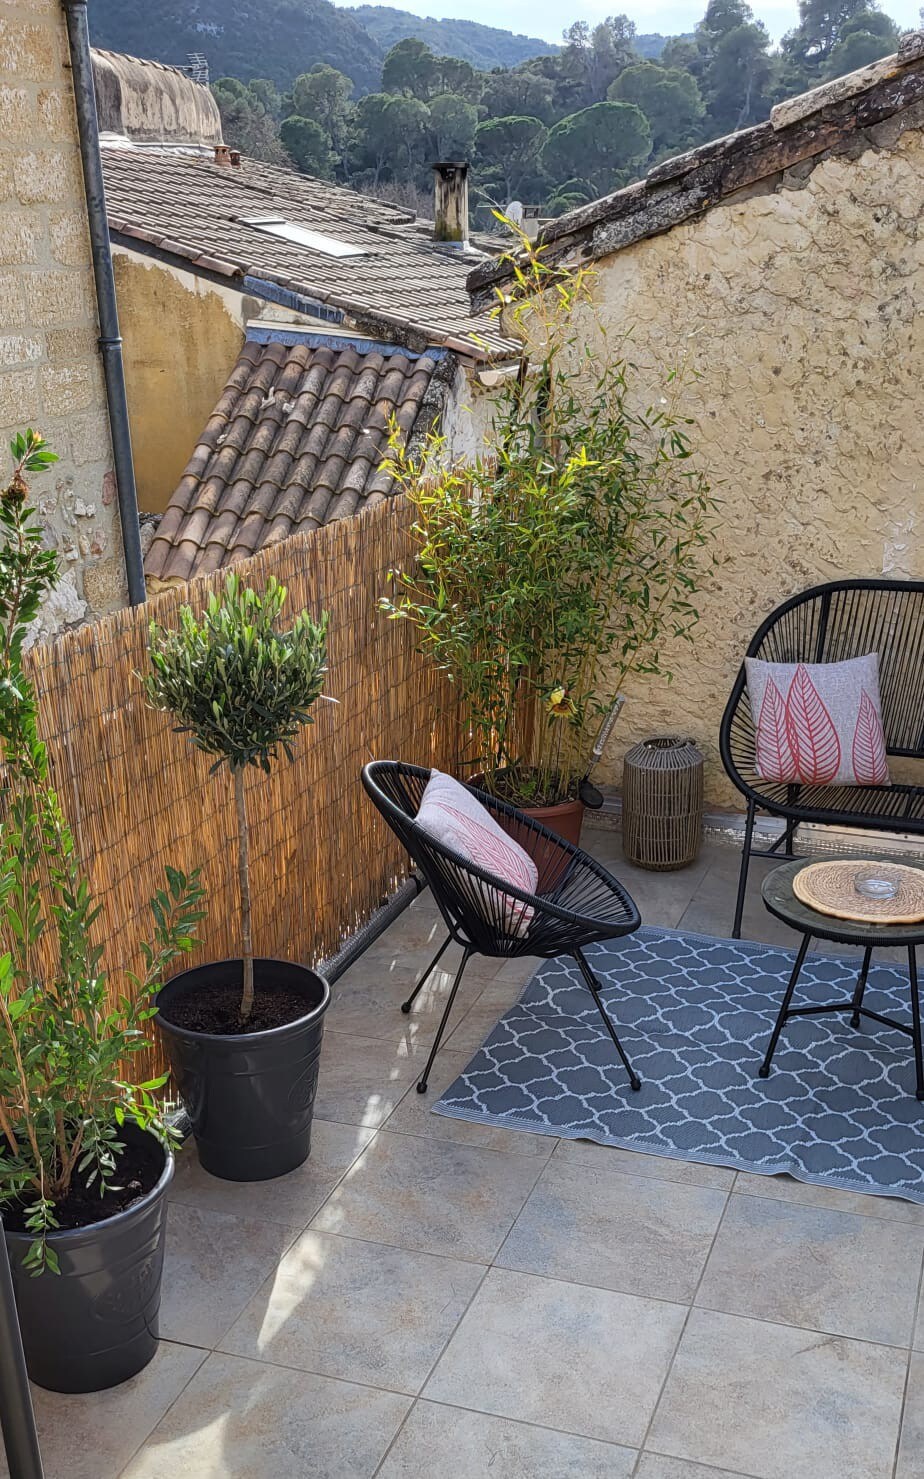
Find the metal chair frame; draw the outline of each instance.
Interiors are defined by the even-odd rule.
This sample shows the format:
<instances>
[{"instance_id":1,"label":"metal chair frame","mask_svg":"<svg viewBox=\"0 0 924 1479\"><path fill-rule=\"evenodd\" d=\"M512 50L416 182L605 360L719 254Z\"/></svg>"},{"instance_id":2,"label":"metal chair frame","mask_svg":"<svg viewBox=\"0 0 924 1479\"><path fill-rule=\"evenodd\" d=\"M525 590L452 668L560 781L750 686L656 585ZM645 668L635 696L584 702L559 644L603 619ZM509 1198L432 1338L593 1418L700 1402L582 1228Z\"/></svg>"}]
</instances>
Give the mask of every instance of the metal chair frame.
<instances>
[{"instance_id":1,"label":"metal chair frame","mask_svg":"<svg viewBox=\"0 0 924 1479\"><path fill-rule=\"evenodd\" d=\"M469 785L471 792L536 863L540 878L536 894L522 891L477 866L434 839L417 824L416 818L430 770L394 761L375 761L363 767L362 780L368 795L403 844L429 885L448 929L447 935L401 1009L407 1014L451 942L460 945L463 953L417 1090L424 1094L468 962L475 953L499 959L532 955L551 959L565 954L573 957L635 1091L641 1083L627 1056L600 995L600 984L583 952L588 945L628 935L642 923L637 907L623 887L594 858L516 809Z\"/></svg>"},{"instance_id":2,"label":"metal chair frame","mask_svg":"<svg viewBox=\"0 0 924 1479\"><path fill-rule=\"evenodd\" d=\"M833 662L877 652L879 662L882 715L888 755L924 760L924 581L850 579L815 586L779 605L763 622L747 648L747 655L774 662ZM746 670L742 663L720 725L720 754L727 774L748 802L732 936L739 939L751 856L772 856L781 860L793 859L797 828L803 822L924 835L924 785L904 783L871 787L790 785L766 782L757 773L755 729L746 688ZM753 848L753 836L758 809L785 820L784 830L768 849Z\"/></svg>"}]
</instances>

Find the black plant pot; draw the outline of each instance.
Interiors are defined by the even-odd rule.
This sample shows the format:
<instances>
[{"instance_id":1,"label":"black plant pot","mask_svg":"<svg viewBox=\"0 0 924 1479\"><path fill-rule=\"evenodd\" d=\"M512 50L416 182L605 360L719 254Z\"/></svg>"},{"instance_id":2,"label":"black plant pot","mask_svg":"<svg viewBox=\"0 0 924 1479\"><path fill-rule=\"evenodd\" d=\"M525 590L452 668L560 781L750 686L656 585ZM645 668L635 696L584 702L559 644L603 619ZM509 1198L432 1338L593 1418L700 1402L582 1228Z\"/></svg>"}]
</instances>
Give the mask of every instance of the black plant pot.
<instances>
[{"instance_id":1,"label":"black plant pot","mask_svg":"<svg viewBox=\"0 0 924 1479\"><path fill-rule=\"evenodd\" d=\"M255 989L271 981L303 996L306 1014L292 1022L267 1031L226 1035L195 1032L171 1022L171 1006L208 985L232 985L240 990L243 973L242 960L215 962L184 972L171 980L158 992L156 1024L164 1040L176 1086L190 1118L202 1167L219 1178L240 1181L267 1180L284 1174L301 1165L308 1156L325 1015L330 999L329 985L318 973L294 963L266 958L254 960Z\"/></svg>"},{"instance_id":2,"label":"black plant pot","mask_svg":"<svg viewBox=\"0 0 924 1479\"><path fill-rule=\"evenodd\" d=\"M142 1370L156 1353L166 1225L166 1193L174 1171L173 1155L163 1148L164 1166L156 1186L133 1206L104 1221L76 1229L50 1232L48 1241L59 1259L60 1275L46 1272L34 1277L21 1265L34 1239L29 1233L5 1230L28 1371L35 1383L56 1392L79 1393L98 1391L124 1382ZM126 1141L145 1133L128 1124L122 1132Z\"/></svg>"}]
</instances>

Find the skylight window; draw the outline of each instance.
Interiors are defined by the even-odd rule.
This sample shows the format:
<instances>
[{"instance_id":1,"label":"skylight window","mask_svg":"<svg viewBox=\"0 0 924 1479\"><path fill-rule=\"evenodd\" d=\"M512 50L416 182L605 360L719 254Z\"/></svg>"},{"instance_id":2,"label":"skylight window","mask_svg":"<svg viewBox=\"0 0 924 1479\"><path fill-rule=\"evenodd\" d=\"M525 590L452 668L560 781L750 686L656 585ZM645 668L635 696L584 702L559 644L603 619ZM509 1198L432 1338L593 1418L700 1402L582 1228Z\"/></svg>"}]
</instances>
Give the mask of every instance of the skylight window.
<instances>
[{"instance_id":1,"label":"skylight window","mask_svg":"<svg viewBox=\"0 0 924 1479\"><path fill-rule=\"evenodd\" d=\"M367 255L366 248L349 243L289 221L281 215L264 215L256 217L243 218L246 224L282 239L332 257L343 258Z\"/></svg>"}]
</instances>

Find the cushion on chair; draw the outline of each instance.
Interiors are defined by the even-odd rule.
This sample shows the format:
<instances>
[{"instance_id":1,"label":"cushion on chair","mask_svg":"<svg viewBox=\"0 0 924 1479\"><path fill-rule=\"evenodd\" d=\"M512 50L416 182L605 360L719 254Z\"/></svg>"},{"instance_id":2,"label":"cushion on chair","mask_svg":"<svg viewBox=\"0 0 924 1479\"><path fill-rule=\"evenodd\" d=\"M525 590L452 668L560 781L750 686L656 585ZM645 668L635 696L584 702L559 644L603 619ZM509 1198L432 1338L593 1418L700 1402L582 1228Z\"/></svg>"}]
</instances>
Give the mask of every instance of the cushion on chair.
<instances>
[{"instance_id":1,"label":"cushion on chair","mask_svg":"<svg viewBox=\"0 0 924 1479\"><path fill-rule=\"evenodd\" d=\"M538 885L538 871L535 863L520 845L504 831L470 791L450 776L434 769L424 791L416 821L424 832L477 867L523 892L535 893ZM497 920L511 933L522 937L526 933L534 913L531 907L498 891L487 889L488 896L501 910Z\"/></svg>"},{"instance_id":2,"label":"cushion on chair","mask_svg":"<svg viewBox=\"0 0 924 1479\"><path fill-rule=\"evenodd\" d=\"M748 691L756 736L757 772L762 779L772 782L813 785L888 786L890 782L881 712L877 654L872 654L836 663L772 663L749 657L745 659Z\"/></svg>"}]
</instances>

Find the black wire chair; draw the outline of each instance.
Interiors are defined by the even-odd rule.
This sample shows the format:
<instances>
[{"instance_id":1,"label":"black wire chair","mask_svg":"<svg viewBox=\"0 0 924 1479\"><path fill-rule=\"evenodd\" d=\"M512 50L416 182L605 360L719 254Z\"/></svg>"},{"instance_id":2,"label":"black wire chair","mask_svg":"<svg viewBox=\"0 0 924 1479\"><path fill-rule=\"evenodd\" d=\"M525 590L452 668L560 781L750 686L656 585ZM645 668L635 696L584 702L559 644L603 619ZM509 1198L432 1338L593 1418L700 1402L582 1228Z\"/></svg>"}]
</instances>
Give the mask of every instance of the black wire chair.
<instances>
[{"instance_id":1,"label":"black wire chair","mask_svg":"<svg viewBox=\"0 0 924 1479\"><path fill-rule=\"evenodd\" d=\"M924 581L850 579L814 587L781 604L766 618L747 648L747 655L774 662L835 662L872 653L878 654L883 725L888 755L924 759ZM792 859L797 826L802 822L924 835L924 785L896 782L889 786L824 786L767 782L758 775L755 732L742 664L720 724L720 753L728 776L747 799L747 817L732 937L739 938L751 855ZM753 849L752 841L757 808L784 819L786 827L769 849Z\"/></svg>"},{"instance_id":2,"label":"black wire chair","mask_svg":"<svg viewBox=\"0 0 924 1479\"><path fill-rule=\"evenodd\" d=\"M640 926L640 914L629 894L595 859L512 807L471 786L469 790L535 862L539 875L536 895L521 891L468 861L424 832L415 820L431 771L392 760L366 764L361 779L369 796L407 850L430 886L449 933L401 1009L407 1014L451 942L461 945L463 954L425 1067L416 1088L424 1093L467 963L474 953L497 958L573 956L628 1075L633 1091L641 1084L623 1048L601 998L600 987L583 951L587 945L629 934Z\"/></svg>"}]
</instances>

